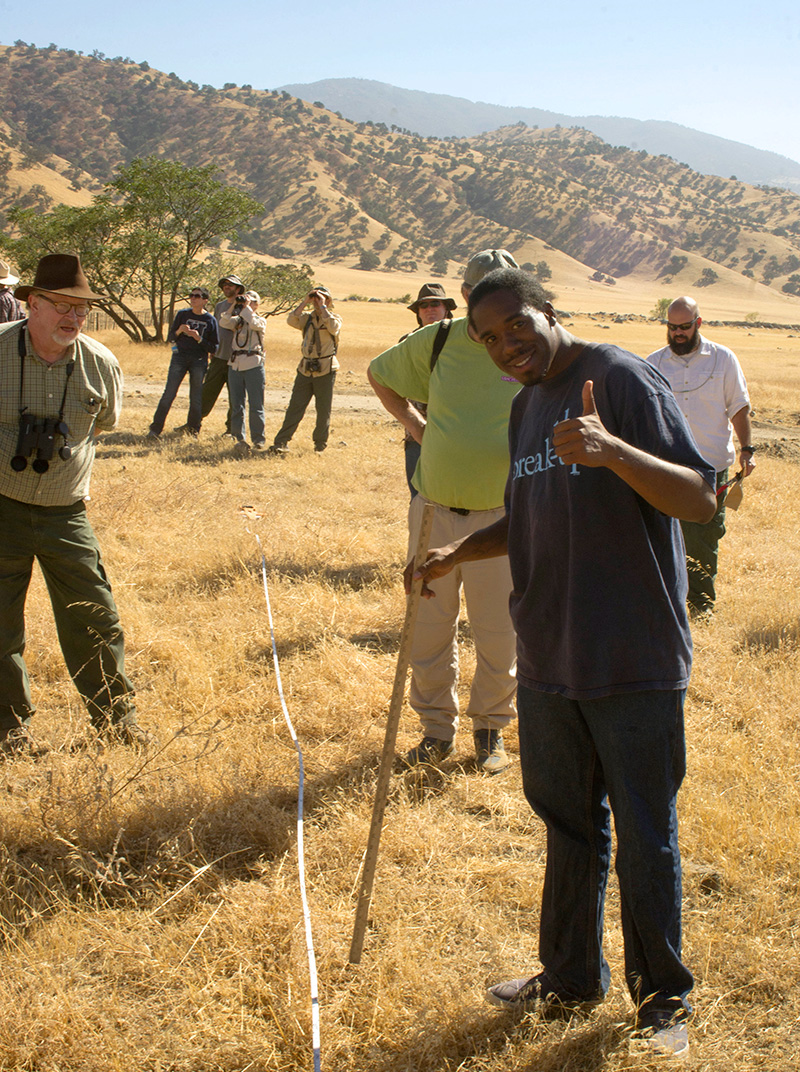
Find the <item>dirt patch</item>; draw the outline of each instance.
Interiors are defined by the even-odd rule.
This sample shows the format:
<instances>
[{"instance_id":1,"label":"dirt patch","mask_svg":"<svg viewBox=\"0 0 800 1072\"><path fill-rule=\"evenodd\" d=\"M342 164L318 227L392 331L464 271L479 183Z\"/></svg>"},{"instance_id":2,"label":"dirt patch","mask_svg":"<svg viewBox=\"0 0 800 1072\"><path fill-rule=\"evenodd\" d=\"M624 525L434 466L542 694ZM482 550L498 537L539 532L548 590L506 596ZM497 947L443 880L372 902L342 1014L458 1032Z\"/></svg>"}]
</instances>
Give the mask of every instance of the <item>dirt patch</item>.
<instances>
[{"instance_id":1,"label":"dirt patch","mask_svg":"<svg viewBox=\"0 0 800 1072\"><path fill-rule=\"evenodd\" d=\"M758 419L753 418L753 436L760 455L780 458L795 463L800 463L800 413L778 410L758 410ZM384 414L385 410L373 392L364 389L360 383L349 382L346 373L336 385L335 406L340 412L357 413ZM126 379L126 404L127 408L153 410L163 390L164 382L130 374ZM290 389L268 389L265 393L265 410L270 413L282 412L288 404ZM188 383L183 383L174 407L180 410L188 396Z\"/></svg>"},{"instance_id":2,"label":"dirt patch","mask_svg":"<svg viewBox=\"0 0 800 1072\"><path fill-rule=\"evenodd\" d=\"M386 413L375 394L360 383L356 384L348 381L352 374L340 373L336 383L334 407L341 412L368 412L372 414ZM154 410L164 388L164 380L151 379L140 375L127 374L125 378L125 408ZM289 388L267 389L265 393L265 411L272 413L285 410L291 393ZM188 399L188 379L185 379L180 388L170 416L185 406Z\"/></svg>"},{"instance_id":3,"label":"dirt patch","mask_svg":"<svg viewBox=\"0 0 800 1072\"><path fill-rule=\"evenodd\" d=\"M800 463L800 414L786 411L776 410L772 411L760 410L757 418L752 420L753 438L760 454L766 456L777 457L791 462Z\"/></svg>"}]
</instances>

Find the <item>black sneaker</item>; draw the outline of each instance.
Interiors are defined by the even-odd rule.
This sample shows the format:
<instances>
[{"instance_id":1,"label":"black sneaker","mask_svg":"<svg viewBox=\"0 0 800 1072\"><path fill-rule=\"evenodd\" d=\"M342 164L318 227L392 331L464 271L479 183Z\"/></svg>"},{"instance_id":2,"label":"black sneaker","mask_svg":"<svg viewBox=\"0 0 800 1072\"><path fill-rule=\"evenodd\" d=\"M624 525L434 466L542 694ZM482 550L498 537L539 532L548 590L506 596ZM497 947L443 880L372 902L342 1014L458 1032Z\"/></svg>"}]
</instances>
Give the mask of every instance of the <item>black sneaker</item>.
<instances>
[{"instance_id":1,"label":"black sneaker","mask_svg":"<svg viewBox=\"0 0 800 1072\"><path fill-rule=\"evenodd\" d=\"M508 767L511 761L505 750L501 731L488 729L479 729L473 733L477 765L481 772L487 775L494 775L500 773Z\"/></svg>"},{"instance_id":2,"label":"black sneaker","mask_svg":"<svg viewBox=\"0 0 800 1072\"><path fill-rule=\"evenodd\" d=\"M274 444L268 448L267 453L274 455L284 455L288 454L289 450L288 446L284 444Z\"/></svg>"},{"instance_id":3,"label":"black sneaker","mask_svg":"<svg viewBox=\"0 0 800 1072\"><path fill-rule=\"evenodd\" d=\"M425 736L420 743L403 757L402 764L406 767L412 767L422 764L429 764L435 766L454 751L454 742Z\"/></svg>"},{"instance_id":4,"label":"black sneaker","mask_svg":"<svg viewBox=\"0 0 800 1072\"><path fill-rule=\"evenodd\" d=\"M602 994L592 999L579 999L556 990L550 983L544 972L532 977L507 981L490 987L486 992L486 998L492 1005L512 1011L528 1011L536 1008L541 1015L552 1018L568 1017L576 1013L586 1013L601 1003L603 999Z\"/></svg>"}]
</instances>

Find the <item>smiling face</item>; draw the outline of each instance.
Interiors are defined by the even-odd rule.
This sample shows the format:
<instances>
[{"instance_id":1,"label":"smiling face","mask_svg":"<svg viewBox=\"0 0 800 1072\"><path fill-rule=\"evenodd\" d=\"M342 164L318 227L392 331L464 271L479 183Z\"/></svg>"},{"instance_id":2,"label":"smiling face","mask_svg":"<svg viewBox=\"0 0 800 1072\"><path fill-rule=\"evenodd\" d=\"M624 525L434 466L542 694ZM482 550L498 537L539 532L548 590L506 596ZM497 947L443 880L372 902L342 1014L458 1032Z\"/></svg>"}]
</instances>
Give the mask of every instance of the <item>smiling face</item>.
<instances>
[{"instance_id":1,"label":"smiling face","mask_svg":"<svg viewBox=\"0 0 800 1072\"><path fill-rule=\"evenodd\" d=\"M485 345L491 358L501 371L527 386L538 384L548 375L559 371L564 364L559 359L559 351L562 341L552 305L548 302L542 311L525 304L512 290L498 290L490 293L473 308L471 318L476 337Z\"/></svg>"}]
</instances>

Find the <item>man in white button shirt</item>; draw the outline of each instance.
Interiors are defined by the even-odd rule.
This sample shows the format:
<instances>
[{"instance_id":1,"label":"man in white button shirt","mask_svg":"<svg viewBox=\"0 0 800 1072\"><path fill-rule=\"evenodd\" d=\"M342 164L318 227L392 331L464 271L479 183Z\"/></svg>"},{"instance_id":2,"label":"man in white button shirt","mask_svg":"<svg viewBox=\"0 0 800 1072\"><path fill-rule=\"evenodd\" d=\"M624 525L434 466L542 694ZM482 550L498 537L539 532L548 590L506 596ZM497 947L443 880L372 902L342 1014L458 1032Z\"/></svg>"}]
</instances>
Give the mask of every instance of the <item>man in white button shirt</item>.
<instances>
[{"instance_id":1,"label":"man in white button shirt","mask_svg":"<svg viewBox=\"0 0 800 1072\"><path fill-rule=\"evenodd\" d=\"M691 297L678 297L669 307L667 317L667 346L650 354L647 360L669 381L681 409L689 424L701 454L717 470L717 487L727 481L727 470L736 460L734 432L739 444L739 469L748 477L755 465L751 434L750 403L745 377L737 358L730 349L712 342L700 334L701 319L697 303ZM706 615L713 611L716 596L715 585L719 541L725 533L725 502L722 494L717 512L707 525L681 521L686 548L689 583L688 603L692 616Z\"/></svg>"}]
</instances>

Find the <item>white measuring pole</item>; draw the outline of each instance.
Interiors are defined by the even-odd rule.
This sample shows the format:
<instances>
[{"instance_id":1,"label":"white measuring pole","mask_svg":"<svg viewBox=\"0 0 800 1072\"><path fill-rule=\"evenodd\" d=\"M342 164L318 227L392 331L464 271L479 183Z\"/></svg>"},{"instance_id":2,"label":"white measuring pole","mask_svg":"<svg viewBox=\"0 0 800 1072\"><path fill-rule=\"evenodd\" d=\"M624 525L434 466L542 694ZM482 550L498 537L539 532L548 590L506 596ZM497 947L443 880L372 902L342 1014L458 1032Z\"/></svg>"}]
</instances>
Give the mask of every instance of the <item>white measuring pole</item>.
<instances>
[{"instance_id":1,"label":"white measuring pole","mask_svg":"<svg viewBox=\"0 0 800 1072\"><path fill-rule=\"evenodd\" d=\"M422 589L422 580L412 582L411 592L408 598L386 728L370 831L366 851L349 958L351 965L360 963L365 933L367 926L389 786L394 759L396 738L403 704L413 630ZM429 502L425 504L414 561L415 569L426 559L435 506Z\"/></svg>"}]
</instances>

